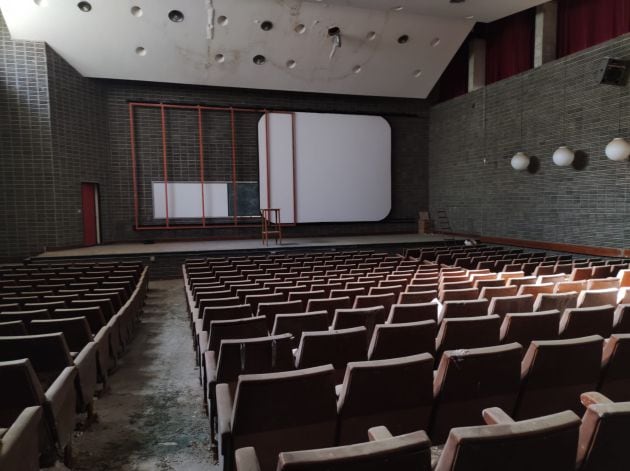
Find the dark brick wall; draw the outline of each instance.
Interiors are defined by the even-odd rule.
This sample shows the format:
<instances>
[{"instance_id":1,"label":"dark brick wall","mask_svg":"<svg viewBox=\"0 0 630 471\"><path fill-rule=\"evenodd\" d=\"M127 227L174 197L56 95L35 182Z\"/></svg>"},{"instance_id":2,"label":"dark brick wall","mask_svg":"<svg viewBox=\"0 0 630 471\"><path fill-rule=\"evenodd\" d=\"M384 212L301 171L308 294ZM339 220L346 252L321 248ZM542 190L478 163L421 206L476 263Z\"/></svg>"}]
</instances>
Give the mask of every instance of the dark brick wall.
<instances>
[{"instance_id":1,"label":"dark brick wall","mask_svg":"<svg viewBox=\"0 0 630 471\"><path fill-rule=\"evenodd\" d=\"M155 102L302 111L383 115L392 126L392 211L388 219L395 224L355 224L307 225L287 229L287 234L300 235L366 233L415 230L418 211L428 208L427 168L428 164L428 105L426 101L266 91L115 81L100 81L106 91L109 123L112 175L103 195L107 200L109 210L105 227L105 240L121 240L224 236L258 236L258 229L220 229L134 232L131 160L128 102ZM140 221L144 224L152 224L151 181L161 181L163 177L162 162L161 117L159 109L137 109L135 117L140 195ZM196 112L167 109L165 119L168 139L169 181L199 181L199 171ZM203 113L205 179L210 182L231 179L231 137L229 113L210 111ZM238 163L237 178L242 181L258 181L257 114L235 113Z\"/></svg>"},{"instance_id":2,"label":"dark brick wall","mask_svg":"<svg viewBox=\"0 0 630 471\"><path fill-rule=\"evenodd\" d=\"M630 59L630 35L626 35L433 107L430 116L429 186L431 211L447 210L452 229L457 232L483 235L611 247L628 247L626 239L630 234L630 164L610 161L604 155L605 146L614 137L630 137L630 86L620 87L597 84L596 73L601 59L607 56ZM559 145L570 146L577 154L575 168L554 166L550 157ZM509 166L512 155L521 149L538 162L537 171L516 172Z\"/></svg>"},{"instance_id":3,"label":"dark brick wall","mask_svg":"<svg viewBox=\"0 0 630 471\"><path fill-rule=\"evenodd\" d=\"M45 47L43 43L11 40L8 29L0 13L0 259L7 259L16 256L42 251L44 247L56 245L56 208L54 203L53 168L53 156Z\"/></svg>"}]
</instances>

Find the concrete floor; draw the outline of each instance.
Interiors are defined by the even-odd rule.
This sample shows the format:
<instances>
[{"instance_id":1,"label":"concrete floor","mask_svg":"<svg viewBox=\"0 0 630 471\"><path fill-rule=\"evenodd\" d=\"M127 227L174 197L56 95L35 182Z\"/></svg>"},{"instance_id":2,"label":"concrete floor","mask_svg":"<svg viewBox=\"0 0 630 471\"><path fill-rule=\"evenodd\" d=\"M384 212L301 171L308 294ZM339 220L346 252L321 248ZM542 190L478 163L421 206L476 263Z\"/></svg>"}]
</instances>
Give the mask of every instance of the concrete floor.
<instances>
[{"instance_id":1,"label":"concrete floor","mask_svg":"<svg viewBox=\"0 0 630 471\"><path fill-rule=\"evenodd\" d=\"M122 359L120 367L111 378L111 390L95 403L99 421L84 432L78 432L73 443L75 460L73 469L96 471L115 470L132 471L157 470L208 471L219 470L210 448L208 419L203 409L202 394L195 365L182 280L150 281L145 309L138 335Z\"/></svg>"}]
</instances>

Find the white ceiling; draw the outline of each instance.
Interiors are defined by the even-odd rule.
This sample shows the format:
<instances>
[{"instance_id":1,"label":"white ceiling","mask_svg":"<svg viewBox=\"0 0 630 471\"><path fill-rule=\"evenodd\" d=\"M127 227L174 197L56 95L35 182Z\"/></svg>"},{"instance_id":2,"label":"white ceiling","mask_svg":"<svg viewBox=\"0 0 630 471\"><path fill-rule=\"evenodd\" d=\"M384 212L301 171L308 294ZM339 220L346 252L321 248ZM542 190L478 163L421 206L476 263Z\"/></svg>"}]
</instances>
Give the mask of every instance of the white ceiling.
<instances>
[{"instance_id":1,"label":"white ceiling","mask_svg":"<svg viewBox=\"0 0 630 471\"><path fill-rule=\"evenodd\" d=\"M445 0L329 0L325 3L313 0L88 0L93 9L86 13L77 8L78 0L0 0L0 8L14 39L45 41L82 74L89 77L282 90L418 98L426 97L477 20L489 21L541 3L541 0L468 0L463 4L452 4ZM333 42L327 31L332 26L340 27L342 44L330 58ZM167 18L172 9L180 10L185 16L183 23L175 23ZM259 53L267 58L263 65L254 64L252 58ZM266 20L274 23L271 31L263 31L259 25ZM407 44L399 44L397 40L403 34L409 37ZM132 7L141 7L141 16L132 15ZM304 33L295 32L297 25L304 25ZM220 25L219 17L227 17L227 24ZM289 61L296 61L293 68L288 67ZM139 48L144 48L145 55L139 55ZM398 6L404 7L401 11L393 11Z\"/></svg>"}]
</instances>

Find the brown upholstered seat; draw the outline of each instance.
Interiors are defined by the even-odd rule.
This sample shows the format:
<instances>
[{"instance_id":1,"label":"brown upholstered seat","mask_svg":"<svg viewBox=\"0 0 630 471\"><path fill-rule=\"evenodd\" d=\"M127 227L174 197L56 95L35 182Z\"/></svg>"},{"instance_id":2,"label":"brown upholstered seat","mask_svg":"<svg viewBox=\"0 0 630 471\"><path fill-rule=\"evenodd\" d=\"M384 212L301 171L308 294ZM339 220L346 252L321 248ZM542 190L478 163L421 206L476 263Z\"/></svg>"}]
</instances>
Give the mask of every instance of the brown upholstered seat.
<instances>
[{"instance_id":1,"label":"brown upholstered seat","mask_svg":"<svg viewBox=\"0 0 630 471\"><path fill-rule=\"evenodd\" d=\"M260 303L258 306L257 316L266 318L268 329L272 329L274 324L275 316L278 314L292 314L305 312L301 301L297 300L295 301L289 301L266 303Z\"/></svg>"},{"instance_id":2,"label":"brown upholstered seat","mask_svg":"<svg viewBox=\"0 0 630 471\"><path fill-rule=\"evenodd\" d=\"M40 427L43 416L43 410L41 406L31 406L23 409L16 418L9 423L0 423L0 469L7 470L32 471L40 471L39 457L40 447L39 439Z\"/></svg>"},{"instance_id":3,"label":"brown upholstered seat","mask_svg":"<svg viewBox=\"0 0 630 471\"><path fill-rule=\"evenodd\" d=\"M551 283L546 283L542 284L521 285L516 295L524 295L531 294L536 298L539 293L553 293L555 284Z\"/></svg>"},{"instance_id":4,"label":"brown upholstered seat","mask_svg":"<svg viewBox=\"0 0 630 471\"><path fill-rule=\"evenodd\" d=\"M516 342L506 345L444 352L438 367L434 383L434 409L429 434L433 442L439 444L445 441L451 428L460 426L479 425L483 424L481 412L484 408L497 406L512 411L516 402L520 381L520 366L522 354L522 346Z\"/></svg>"},{"instance_id":5,"label":"brown upholstered seat","mask_svg":"<svg viewBox=\"0 0 630 471\"><path fill-rule=\"evenodd\" d=\"M379 424L385 425L393 434L397 435L427 429L430 419L433 400L432 386L433 382L433 357L427 353L391 359L348 363L338 402L338 428L337 443L343 445L363 442L367 434L368 429Z\"/></svg>"},{"instance_id":6,"label":"brown upholstered seat","mask_svg":"<svg viewBox=\"0 0 630 471\"><path fill-rule=\"evenodd\" d=\"M299 344L303 332L316 331L325 331L329 325L327 311L319 311L313 312L293 314L280 314L276 315L274 325L272 331L272 335L278 335L286 333L291 334L291 346L296 349Z\"/></svg>"},{"instance_id":7,"label":"brown upholstered seat","mask_svg":"<svg viewBox=\"0 0 630 471\"><path fill-rule=\"evenodd\" d=\"M297 371L252 375L240 375L234 398L230 393L230 389L227 384L217 384L218 450L220 461L226 471L232 469L234 449L253 446L258 452L261 471L273 471L277 465L278 454L282 452L329 447L334 446L337 413L334 377L334 371L331 364Z\"/></svg>"},{"instance_id":8,"label":"brown upholstered seat","mask_svg":"<svg viewBox=\"0 0 630 471\"><path fill-rule=\"evenodd\" d=\"M436 339L436 359L438 363L443 351L450 350L485 347L499 344L499 335L501 320L499 316L493 315L486 315L477 317L448 319L444 319L441 324Z\"/></svg>"},{"instance_id":9,"label":"brown upholstered seat","mask_svg":"<svg viewBox=\"0 0 630 471\"><path fill-rule=\"evenodd\" d=\"M519 288L516 286L498 286L494 287L492 286L481 288L480 293L478 297L480 299L488 299L491 303L491 300L495 297L516 296L517 292Z\"/></svg>"},{"instance_id":10,"label":"brown upholstered seat","mask_svg":"<svg viewBox=\"0 0 630 471\"><path fill-rule=\"evenodd\" d=\"M361 308L383 306L385 314L389 312L391 307L395 302L398 296L391 293L390 294L372 295L356 296L353 306L354 309ZM384 313L382 323L385 321L385 315Z\"/></svg>"},{"instance_id":11,"label":"brown upholstered seat","mask_svg":"<svg viewBox=\"0 0 630 471\"><path fill-rule=\"evenodd\" d=\"M560 338L571 338L582 337L590 335L599 335L607 339L611 334L613 330L614 316L615 307L611 305L602 306L583 308L574 308L566 309L563 314L560 322L559 335Z\"/></svg>"},{"instance_id":12,"label":"brown upholstered seat","mask_svg":"<svg viewBox=\"0 0 630 471\"><path fill-rule=\"evenodd\" d=\"M329 294L329 297L333 298L348 297L353 305L355 298L359 295L363 295L367 293L367 289L360 287L354 288L350 288L346 287L345 289L332 289Z\"/></svg>"},{"instance_id":13,"label":"brown upholstered seat","mask_svg":"<svg viewBox=\"0 0 630 471\"><path fill-rule=\"evenodd\" d=\"M315 291L291 292L290 291L288 299L290 301L300 301L302 304L302 309L298 312L305 312L309 301L313 299L323 299L327 298L326 292L323 290L313 290Z\"/></svg>"},{"instance_id":14,"label":"brown upholstered seat","mask_svg":"<svg viewBox=\"0 0 630 471\"><path fill-rule=\"evenodd\" d=\"M367 332L365 326L339 330L308 332L303 333L296 355L296 368L300 369L323 365L332 364L335 370L334 376L336 384L341 384L347 363L353 361L362 361L367 360Z\"/></svg>"},{"instance_id":15,"label":"brown upholstered seat","mask_svg":"<svg viewBox=\"0 0 630 471\"><path fill-rule=\"evenodd\" d=\"M232 339L240 339L260 337L266 337L268 334L266 319L262 317L252 317L232 320L225 320L211 321L209 331L207 346L201 345L202 351L211 350L217 352L223 340Z\"/></svg>"},{"instance_id":16,"label":"brown upholstered seat","mask_svg":"<svg viewBox=\"0 0 630 471\"><path fill-rule=\"evenodd\" d=\"M431 461L430 442L425 432L420 431L394 437L385 427L380 426L372 428L368 432L370 441L361 443L330 448L280 453L276 471L294 471L307 469L311 471L376 471L385 470L408 471L431 471ZM236 450L236 471L253 471L261 469L254 447L247 447Z\"/></svg>"},{"instance_id":17,"label":"brown upholstered seat","mask_svg":"<svg viewBox=\"0 0 630 471\"><path fill-rule=\"evenodd\" d=\"M577 301L577 307L591 307L607 305L617 306L617 300L618 290L615 288L607 288L609 289L587 290L580 292Z\"/></svg>"},{"instance_id":18,"label":"brown upholstered seat","mask_svg":"<svg viewBox=\"0 0 630 471\"><path fill-rule=\"evenodd\" d=\"M461 289L447 289L440 291L438 297L439 301L443 303L447 301L455 301L474 300L479 298L479 290L476 288L465 288Z\"/></svg>"},{"instance_id":19,"label":"brown upholstered seat","mask_svg":"<svg viewBox=\"0 0 630 471\"><path fill-rule=\"evenodd\" d=\"M611 399L618 402L625 401L630 401L630 368L627 366L630 365L630 334L613 334L604 346L603 354L601 378L597 390Z\"/></svg>"},{"instance_id":20,"label":"brown upholstered seat","mask_svg":"<svg viewBox=\"0 0 630 471\"><path fill-rule=\"evenodd\" d=\"M436 303L416 303L412 304L393 304L390 309L386 322L390 324L416 322L430 320L437 322L439 305Z\"/></svg>"},{"instance_id":21,"label":"brown upholstered seat","mask_svg":"<svg viewBox=\"0 0 630 471\"><path fill-rule=\"evenodd\" d=\"M20 320L15 320L17 321L0 322L0 336L8 336L27 335L26 324ZM0 321L2 320L0 317Z\"/></svg>"},{"instance_id":22,"label":"brown upholstered seat","mask_svg":"<svg viewBox=\"0 0 630 471\"><path fill-rule=\"evenodd\" d=\"M545 341L533 341L524 357L521 368L522 384L514 416L519 419L530 418L569 409L581 415L583 411L579 398L582 392L595 389L599 381L603 339L598 335L574 339Z\"/></svg>"},{"instance_id":23,"label":"brown upholstered seat","mask_svg":"<svg viewBox=\"0 0 630 471\"><path fill-rule=\"evenodd\" d=\"M570 281L577 281L588 280L592 278L592 267L581 267L579 268L574 268L571 272L570 277Z\"/></svg>"},{"instance_id":24,"label":"brown upholstered seat","mask_svg":"<svg viewBox=\"0 0 630 471\"><path fill-rule=\"evenodd\" d=\"M612 277L613 278L608 278L594 279L588 280L586 284L586 289L589 290L608 289L613 288L618 289L620 288L619 283L619 279Z\"/></svg>"},{"instance_id":25,"label":"brown upholstered seat","mask_svg":"<svg viewBox=\"0 0 630 471\"><path fill-rule=\"evenodd\" d=\"M484 420L491 425L458 428L452 429L434 471L558 471L574 471L580 420L573 412L568 411L524 421L515 422L498 407L484 410Z\"/></svg>"},{"instance_id":26,"label":"brown upholstered seat","mask_svg":"<svg viewBox=\"0 0 630 471\"><path fill-rule=\"evenodd\" d=\"M585 289L587 285L585 279L580 281L564 281L556 283L554 289L554 293L580 292Z\"/></svg>"},{"instance_id":27,"label":"brown upholstered seat","mask_svg":"<svg viewBox=\"0 0 630 471\"><path fill-rule=\"evenodd\" d=\"M371 338L371 342L368 351L368 360L376 360L394 358L422 353L429 353L434 356L435 350L435 338L437 331L436 321L432 320L427 320L418 322L391 324L383 324L377 325Z\"/></svg>"},{"instance_id":28,"label":"brown upholstered seat","mask_svg":"<svg viewBox=\"0 0 630 471\"><path fill-rule=\"evenodd\" d=\"M382 306L351 309L337 309L335 313L331 326L332 330L346 329L361 326L366 328L367 342L371 339L375 325L384 323L385 319L385 312Z\"/></svg>"},{"instance_id":29,"label":"brown upholstered seat","mask_svg":"<svg viewBox=\"0 0 630 471\"><path fill-rule=\"evenodd\" d=\"M534 302L533 311L542 311L557 310L561 312L568 308L575 308L577 304L578 292L567 292L565 293L556 293L552 294L542 293L538 294Z\"/></svg>"},{"instance_id":30,"label":"brown upholstered seat","mask_svg":"<svg viewBox=\"0 0 630 471\"><path fill-rule=\"evenodd\" d=\"M279 302L284 301L283 296L279 293L275 293L267 292L265 293L251 294L247 294L244 298L244 303L250 306L253 313L257 313L258 309L258 305L262 303L275 302Z\"/></svg>"},{"instance_id":31,"label":"brown upholstered seat","mask_svg":"<svg viewBox=\"0 0 630 471\"><path fill-rule=\"evenodd\" d=\"M442 308L442 318L451 318L472 317L485 316L488 312L489 303L487 299L476 299L472 300L444 301Z\"/></svg>"},{"instance_id":32,"label":"brown upholstered seat","mask_svg":"<svg viewBox=\"0 0 630 471\"><path fill-rule=\"evenodd\" d=\"M534 299L533 295L523 295L517 296L494 297L490 302L488 309L488 314L494 314L498 315L502 318L509 313L532 312L534 305Z\"/></svg>"},{"instance_id":33,"label":"brown upholstered seat","mask_svg":"<svg viewBox=\"0 0 630 471\"><path fill-rule=\"evenodd\" d=\"M30 323L33 319L49 319L50 317L49 311L46 309L37 309L35 310L27 310L5 311L0 312L0 322L22 321L26 324Z\"/></svg>"},{"instance_id":34,"label":"brown upholstered seat","mask_svg":"<svg viewBox=\"0 0 630 471\"><path fill-rule=\"evenodd\" d=\"M329 324L332 324L336 309L347 309L351 308L351 301L349 297L336 297L338 298L314 299L309 300L306 307L306 312L322 311L326 311L328 315Z\"/></svg>"},{"instance_id":35,"label":"brown upholstered seat","mask_svg":"<svg viewBox=\"0 0 630 471\"><path fill-rule=\"evenodd\" d=\"M561 315L559 311L555 310L549 311L541 311L529 313L511 313L506 315L501 326L500 335L500 339L501 343L507 343L518 342L524 347L523 354L524 354L533 340L554 340L558 338L559 325Z\"/></svg>"},{"instance_id":36,"label":"brown upholstered seat","mask_svg":"<svg viewBox=\"0 0 630 471\"><path fill-rule=\"evenodd\" d=\"M613 332L617 333L630 333L630 304L619 304L615 310L615 316Z\"/></svg>"}]
</instances>

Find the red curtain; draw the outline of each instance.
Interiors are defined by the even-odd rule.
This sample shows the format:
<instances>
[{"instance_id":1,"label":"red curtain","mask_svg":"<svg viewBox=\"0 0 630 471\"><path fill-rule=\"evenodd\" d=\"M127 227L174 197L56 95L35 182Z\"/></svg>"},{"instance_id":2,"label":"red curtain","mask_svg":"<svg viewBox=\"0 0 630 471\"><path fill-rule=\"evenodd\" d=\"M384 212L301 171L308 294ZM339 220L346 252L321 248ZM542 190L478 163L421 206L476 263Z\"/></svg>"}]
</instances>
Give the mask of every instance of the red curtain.
<instances>
[{"instance_id":1,"label":"red curtain","mask_svg":"<svg viewBox=\"0 0 630 471\"><path fill-rule=\"evenodd\" d=\"M468 91L468 43L465 41L455 55L441 76L439 84L439 101L445 101L467 93Z\"/></svg>"},{"instance_id":2,"label":"red curtain","mask_svg":"<svg viewBox=\"0 0 630 471\"><path fill-rule=\"evenodd\" d=\"M630 31L630 0L560 0L558 6L557 53L559 58L616 37Z\"/></svg>"},{"instance_id":3,"label":"red curtain","mask_svg":"<svg viewBox=\"0 0 630 471\"><path fill-rule=\"evenodd\" d=\"M486 45L486 84L490 84L529 69L533 67L535 24L535 9L529 9L524 11L493 22L486 25L485 29Z\"/></svg>"}]
</instances>

